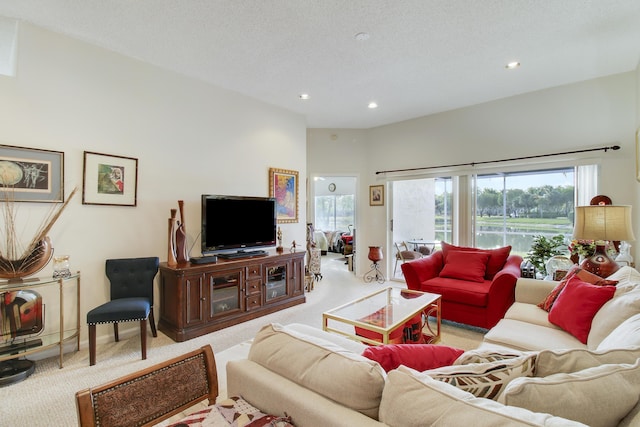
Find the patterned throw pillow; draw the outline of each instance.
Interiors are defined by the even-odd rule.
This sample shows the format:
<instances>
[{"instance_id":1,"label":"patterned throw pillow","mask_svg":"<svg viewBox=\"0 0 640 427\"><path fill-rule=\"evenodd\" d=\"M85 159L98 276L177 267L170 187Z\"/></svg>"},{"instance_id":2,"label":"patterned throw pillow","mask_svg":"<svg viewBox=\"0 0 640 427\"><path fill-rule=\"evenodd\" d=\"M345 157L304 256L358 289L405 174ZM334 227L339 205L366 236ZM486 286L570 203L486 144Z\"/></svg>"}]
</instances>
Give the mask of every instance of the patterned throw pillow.
<instances>
[{"instance_id":1,"label":"patterned throw pillow","mask_svg":"<svg viewBox=\"0 0 640 427\"><path fill-rule=\"evenodd\" d=\"M464 365L474 363L482 363L493 362L520 357L531 353L514 350L507 351L483 350L475 349L477 350L472 350L466 351L457 358L452 364L455 365Z\"/></svg>"},{"instance_id":2,"label":"patterned throw pillow","mask_svg":"<svg viewBox=\"0 0 640 427\"><path fill-rule=\"evenodd\" d=\"M485 363L475 363L464 365L455 365L424 371L428 375L433 379L448 383L479 397L497 400L508 383L516 378L532 376L534 372L536 354L528 354L519 357Z\"/></svg>"},{"instance_id":3,"label":"patterned throw pillow","mask_svg":"<svg viewBox=\"0 0 640 427\"><path fill-rule=\"evenodd\" d=\"M169 427L265 427L269 426L282 427L295 427L291 423L290 417L280 417L266 414L251 405L240 396L232 396L202 410L194 413L176 423L170 425Z\"/></svg>"},{"instance_id":4,"label":"patterned throw pillow","mask_svg":"<svg viewBox=\"0 0 640 427\"><path fill-rule=\"evenodd\" d=\"M558 296L572 277L577 277L582 281L593 285L602 286L610 285L614 286L619 282L616 280L608 280L582 269L580 266L576 265L571 268L567 274L563 279L549 294L544 300L537 305L539 307L548 312L550 311Z\"/></svg>"}]
</instances>

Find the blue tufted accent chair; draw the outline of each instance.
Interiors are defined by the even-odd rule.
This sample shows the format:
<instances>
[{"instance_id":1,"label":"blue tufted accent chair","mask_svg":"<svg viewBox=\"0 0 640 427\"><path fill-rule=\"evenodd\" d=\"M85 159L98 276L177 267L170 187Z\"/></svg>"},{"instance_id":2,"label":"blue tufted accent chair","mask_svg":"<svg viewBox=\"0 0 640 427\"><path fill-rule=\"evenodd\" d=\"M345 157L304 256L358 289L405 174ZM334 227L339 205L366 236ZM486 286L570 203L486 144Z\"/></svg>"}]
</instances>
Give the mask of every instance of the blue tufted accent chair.
<instances>
[{"instance_id":1,"label":"blue tufted accent chair","mask_svg":"<svg viewBox=\"0 0 640 427\"><path fill-rule=\"evenodd\" d=\"M154 279L158 271L159 263L159 258L154 257L146 258L110 259L106 261L105 271L110 283L110 301L95 308L87 313L87 321L89 328L90 365L96 365L96 325L103 323L113 323L114 327L115 342L119 341L118 330L118 322L133 321L140 321L140 328L142 359L146 359L146 337L147 319L149 319L153 336L157 336L153 311Z\"/></svg>"}]
</instances>

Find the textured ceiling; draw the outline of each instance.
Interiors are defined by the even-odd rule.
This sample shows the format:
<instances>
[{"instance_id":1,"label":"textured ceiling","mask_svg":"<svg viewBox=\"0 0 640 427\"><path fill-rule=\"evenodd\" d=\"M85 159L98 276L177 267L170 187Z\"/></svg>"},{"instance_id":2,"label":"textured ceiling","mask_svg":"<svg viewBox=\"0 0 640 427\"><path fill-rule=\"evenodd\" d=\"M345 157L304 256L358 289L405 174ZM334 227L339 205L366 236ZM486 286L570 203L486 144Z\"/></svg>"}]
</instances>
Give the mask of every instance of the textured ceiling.
<instances>
[{"instance_id":1,"label":"textured ceiling","mask_svg":"<svg viewBox=\"0 0 640 427\"><path fill-rule=\"evenodd\" d=\"M0 0L0 15L21 20L277 105L305 116L308 127L337 128L368 128L560 85L635 70L640 58L640 0L188 0ZM523 64L518 70L505 70L505 64L515 59ZM363 31L369 34L368 40L360 41L353 36ZM312 97L304 102L297 96L304 91ZM367 108L371 100L380 105L374 111Z\"/></svg>"}]
</instances>

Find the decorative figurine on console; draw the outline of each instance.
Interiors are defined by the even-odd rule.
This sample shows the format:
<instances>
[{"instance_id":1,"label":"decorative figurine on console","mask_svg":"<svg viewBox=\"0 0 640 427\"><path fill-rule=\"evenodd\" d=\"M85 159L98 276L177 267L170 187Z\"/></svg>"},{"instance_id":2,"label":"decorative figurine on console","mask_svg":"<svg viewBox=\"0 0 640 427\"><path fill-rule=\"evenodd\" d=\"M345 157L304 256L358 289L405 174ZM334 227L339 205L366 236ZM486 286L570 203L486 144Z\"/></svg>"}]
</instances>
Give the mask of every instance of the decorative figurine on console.
<instances>
[{"instance_id":1,"label":"decorative figurine on console","mask_svg":"<svg viewBox=\"0 0 640 427\"><path fill-rule=\"evenodd\" d=\"M173 267L177 265L176 252L175 232L176 230L176 217L177 209L170 209L171 215L168 221L168 248L167 265Z\"/></svg>"},{"instance_id":2,"label":"decorative figurine on console","mask_svg":"<svg viewBox=\"0 0 640 427\"><path fill-rule=\"evenodd\" d=\"M189 257L187 245L186 232L184 214L184 203L181 199L178 202L180 217L180 221L178 227L176 231L176 258L178 263L185 263L189 261Z\"/></svg>"},{"instance_id":3,"label":"decorative figurine on console","mask_svg":"<svg viewBox=\"0 0 640 427\"><path fill-rule=\"evenodd\" d=\"M306 268L308 273L313 275L313 280L317 281L322 279L321 268L321 262L320 258L321 254L321 250L316 248L316 243L314 237L314 227L312 223L307 223L307 243L306 247L307 251L306 258Z\"/></svg>"},{"instance_id":4,"label":"decorative figurine on console","mask_svg":"<svg viewBox=\"0 0 640 427\"><path fill-rule=\"evenodd\" d=\"M290 252L296 252L296 250L297 244L295 240L293 240L291 245Z\"/></svg>"},{"instance_id":5,"label":"decorative figurine on console","mask_svg":"<svg viewBox=\"0 0 640 427\"><path fill-rule=\"evenodd\" d=\"M278 227L277 231L277 235L278 245L276 248L277 253L282 253L284 249L283 250L282 241L283 235L280 227Z\"/></svg>"},{"instance_id":6,"label":"decorative figurine on console","mask_svg":"<svg viewBox=\"0 0 640 427\"><path fill-rule=\"evenodd\" d=\"M170 209L171 215L169 219L168 230L168 248L167 265L174 266L188 262L190 258L188 253L184 215L184 202L180 199L178 203L180 214L180 221L176 220L177 209Z\"/></svg>"}]
</instances>

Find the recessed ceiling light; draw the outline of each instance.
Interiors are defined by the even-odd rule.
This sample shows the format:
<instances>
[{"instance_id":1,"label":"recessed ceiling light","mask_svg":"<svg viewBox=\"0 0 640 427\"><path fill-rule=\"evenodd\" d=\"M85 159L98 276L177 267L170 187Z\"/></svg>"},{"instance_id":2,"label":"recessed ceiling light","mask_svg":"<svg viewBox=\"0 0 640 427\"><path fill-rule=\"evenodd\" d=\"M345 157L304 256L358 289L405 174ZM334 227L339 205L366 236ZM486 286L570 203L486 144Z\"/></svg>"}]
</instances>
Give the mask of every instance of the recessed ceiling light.
<instances>
[{"instance_id":1,"label":"recessed ceiling light","mask_svg":"<svg viewBox=\"0 0 640 427\"><path fill-rule=\"evenodd\" d=\"M371 102L368 104L368 108L370 109L374 109L378 107L378 104L375 102Z\"/></svg>"},{"instance_id":2,"label":"recessed ceiling light","mask_svg":"<svg viewBox=\"0 0 640 427\"><path fill-rule=\"evenodd\" d=\"M517 61L513 61L506 64L505 68L508 69L515 69L519 67L520 67L521 64L518 62Z\"/></svg>"},{"instance_id":3,"label":"recessed ceiling light","mask_svg":"<svg viewBox=\"0 0 640 427\"><path fill-rule=\"evenodd\" d=\"M310 95L306 93L303 93L299 95L299 98L302 100L306 100L310 99Z\"/></svg>"},{"instance_id":4,"label":"recessed ceiling light","mask_svg":"<svg viewBox=\"0 0 640 427\"><path fill-rule=\"evenodd\" d=\"M369 33L363 32L358 32L354 37L356 40L361 41L365 41L369 39L370 37Z\"/></svg>"}]
</instances>

